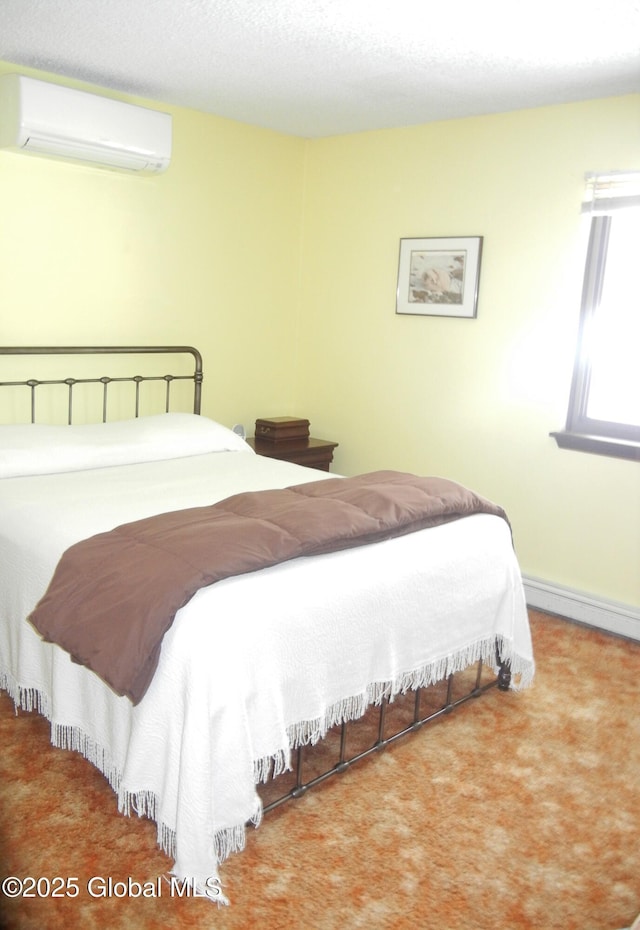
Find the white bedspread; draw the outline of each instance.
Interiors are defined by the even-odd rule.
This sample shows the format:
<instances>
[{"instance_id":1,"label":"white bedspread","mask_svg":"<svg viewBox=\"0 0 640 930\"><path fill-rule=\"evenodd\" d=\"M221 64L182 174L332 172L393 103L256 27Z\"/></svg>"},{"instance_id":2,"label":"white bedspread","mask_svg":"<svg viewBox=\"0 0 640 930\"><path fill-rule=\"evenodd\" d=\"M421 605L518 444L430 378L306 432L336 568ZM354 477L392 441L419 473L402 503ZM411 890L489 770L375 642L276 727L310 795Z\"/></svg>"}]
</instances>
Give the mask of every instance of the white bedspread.
<instances>
[{"instance_id":1,"label":"white bedspread","mask_svg":"<svg viewBox=\"0 0 640 930\"><path fill-rule=\"evenodd\" d=\"M150 814L158 824L158 842L174 859L174 874L204 882L230 852L243 848L245 822L259 821L261 810L254 783L271 766L286 766L292 742L316 739L341 716L357 716L386 689L392 692L441 677L482 655L492 662L495 637L499 637L520 687L530 683L534 668L524 594L507 524L497 517L478 515L433 529L354 550L291 562L204 588L179 613L164 641L157 674L142 702L134 707L54 645L42 643L25 619L43 593L63 550L83 537L159 512L211 503L242 490L280 487L323 478L323 473L241 452L222 452L181 459L0 481L0 683L21 706L38 708L51 720L53 743L81 751L104 772L118 795L120 811Z\"/></svg>"}]
</instances>

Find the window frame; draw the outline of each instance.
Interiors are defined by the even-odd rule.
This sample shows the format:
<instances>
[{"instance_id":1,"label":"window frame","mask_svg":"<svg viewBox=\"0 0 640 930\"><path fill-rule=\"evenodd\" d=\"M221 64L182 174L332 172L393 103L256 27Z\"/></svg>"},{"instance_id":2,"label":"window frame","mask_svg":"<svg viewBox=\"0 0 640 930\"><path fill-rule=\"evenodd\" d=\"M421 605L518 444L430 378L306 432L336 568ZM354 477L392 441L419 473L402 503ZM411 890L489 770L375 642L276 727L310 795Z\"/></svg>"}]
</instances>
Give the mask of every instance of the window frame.
<instances>
[{"instance_id":1,"label":"window frame","mask_svg":"<svg viewBox=\"0 0 640 930\"><path fill-rule=\"evenodd\" d=\"M587 415L591 375L591 362L586 344L586 338L590 323L599 307L604 281L610 232L613 219L611 212L594 212L591 219L581 303L579 328L565 430L550 433L560 447L633 460L640 461L640 426L592 418Z\"/></svg>"}]
</instances>

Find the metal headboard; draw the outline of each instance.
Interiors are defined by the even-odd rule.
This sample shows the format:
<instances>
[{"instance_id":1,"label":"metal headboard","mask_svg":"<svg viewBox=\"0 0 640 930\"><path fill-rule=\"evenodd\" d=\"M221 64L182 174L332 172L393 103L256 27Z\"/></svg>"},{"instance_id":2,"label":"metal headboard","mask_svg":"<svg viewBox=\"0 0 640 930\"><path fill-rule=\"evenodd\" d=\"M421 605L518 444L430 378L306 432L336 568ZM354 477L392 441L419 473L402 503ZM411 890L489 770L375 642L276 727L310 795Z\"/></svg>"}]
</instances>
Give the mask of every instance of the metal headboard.
<instances>
[{"instance_id":1,"label":"metal headboard","mask_svg":"<svg viewBox=\"0 0 640 930\"><path fill-rule=\"evenodd\" d=\"M68 389L68 421L71 425L73 418L73 392L76 385L85 384L102 384L102 420L106 423L108 390L110 384L118 382L135 383L135 416L139 416L140 404L140 387L142 383L152 381L162 381L166 382L165 399L165 410L169 413L170 405L171 386L174 381L193 381L193 412L199 415L201 407L201 389L203 377L201 353L192 346L134 346L14 347L0 347L0 377L2 373L2 356L107 355L133 355L144 356L152 354L172 355L191 355L193 359L193 370L188 374L141 375L85 377L71 377L52 379L36 379L0 381L0 387L27 387L30 391L31 422L34 423L36 418L36 390L45 385L66 385Z\"/></svg>"}]
</instances>

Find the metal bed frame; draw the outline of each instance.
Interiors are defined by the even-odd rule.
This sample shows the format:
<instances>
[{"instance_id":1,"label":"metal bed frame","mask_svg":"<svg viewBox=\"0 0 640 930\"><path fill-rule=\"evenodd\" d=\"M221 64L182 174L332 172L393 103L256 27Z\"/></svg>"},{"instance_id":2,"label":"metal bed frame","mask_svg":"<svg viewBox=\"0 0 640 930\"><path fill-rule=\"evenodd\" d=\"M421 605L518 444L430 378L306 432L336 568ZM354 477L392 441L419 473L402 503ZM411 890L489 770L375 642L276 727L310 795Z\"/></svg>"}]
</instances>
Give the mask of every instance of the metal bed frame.
<instances>
[{"instance_id":1,"label":"metal bed frame","mask_svg":"<svg viewBox=\"0 0 640 930\"><path fill-rule=\"evenodd\" d=\"M332 776L344 772L354 764L391 745L397 741L448 714L469 700L477 698L494 687L504 691L509 691L511 676L508 664L501 661L496 646L496 657L499 671L496 677L483 681L486 668L481 658L475 664L474 684L458 696L454 696L454 684L462 673L452 673L445 681L445 695L442 703L424 715L420 708L424 693L436 690L436 685L420 687L408 695L413 707L411 722L385 736L387 714L392 703L386 695L380 703L369 708L364 717L353 721L345 721L334 728L338 744L334 757L337 761L318 774L305 778L305 767L313 753L316 746L300 746L295 751L295 765L290 780L294 783L282 794L277 794L272 801L267 789L260 790L264 801L263 812L267 813L288 801L300 798L311 788L322 783ZM347 753L348 732L359 726L366 718L375 735L364 749L353 753ZM274 783L286 780L286 774L275 777Z\"/></svg>"},{"instance_id":2,"label":"metal bed frame","mask_svg":"<svg viewBox=\"0 0 640 930\"><path fill-rule=\"evenodd\" d=\"M201 410L201 390L203 378L202 358L200 352L192 346L161 346L77 347L0 347L0 356L43 356L112 355L137 355L160 354L165 355L188 354L193 357L193 373L186 375L151 375L105 376L86 378L69 377L43 380L32 378L26 380L0 381L0 387L27 387L30 391L31 422L36 423L36 389L42 386L66 385L68 389L68 424L73 423L73 411L74 389L79 384L102 384L102 420L106 423L108 391L110 384L128 382L135 384L135 416L139 417L140 403L140 387L144 382L164 381L166 385L165 396L165 412L170 412L171 386L174 381L193 381L194 389L193 412L199 414Z\"/></svg>"},{"instance_id":3,"label":"metal bed frame","mask_svg":"<svg viewBox=\"0 0 640 930\"><path fill-rule=\"evenodd\" d=\"M385 696L379 704L370 708L361 720L344 722L333 729L322 742L325 746L334 736L337 743L335 761L318 774L305 775L313 756L314 746L301 746L294 750L294 771L270 778L268 789L259 786L264 797L263 812L267 813L288 801L299 798L312 788L334 775L344 772L354 764L387 747L403 737L450 713L456 708L495 687L503 691L509 690L511 677L509 665L501 660L496 643L497 677L478 659L471 685L467 682L461 694L456 693L456 682L468 679L472 665L467 670L450 675L443 684L444 696L426 714L421 707L425 692L435 694L437 685L419 688L406 696L412 703L410 721L391 733L386 733L390 706L397 702ZM170 411L171 385L176 380L193 381L193 412L199 414L201 409L201 392L203 377L202 357L198 350L190 346L159 346L77 347L0 347L0 378L2 378L2 356L102 355L166 355L187 354L193 356L193 372L185 375L122 375L79 378L0 380L0 387L26 388L30 390L31 422L36 423L36 389L49 385L66 385L68 389L68 424L73 422L74 387L80 384L102 384L102 420L106 422L109 385L118 382L133 382L135 386L135 416L139 416L141 384L150 381L165 381L165 413ZM354 752L348 751L348 734L364 720L375 734L366 747ZM277 788L273 799L268 795L272 788L287 782L289 786L280 795Z\"/></svg>"}]
</instances>

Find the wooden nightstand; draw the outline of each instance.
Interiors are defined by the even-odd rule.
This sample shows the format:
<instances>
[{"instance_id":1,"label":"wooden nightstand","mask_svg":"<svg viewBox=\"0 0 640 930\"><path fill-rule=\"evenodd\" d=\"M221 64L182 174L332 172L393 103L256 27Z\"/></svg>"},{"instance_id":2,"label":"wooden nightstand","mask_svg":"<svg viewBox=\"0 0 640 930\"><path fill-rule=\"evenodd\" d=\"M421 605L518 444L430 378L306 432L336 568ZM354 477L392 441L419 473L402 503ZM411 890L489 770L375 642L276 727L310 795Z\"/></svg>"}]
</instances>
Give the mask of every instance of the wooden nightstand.
<instances>
[{"instance_id":1,"label":"wooden nightstand","mask_svg":"<svg viewBox=\"0 0 640 930\"><path fill-rule=\"evenodd\" d=\"M253 437L247 440L250 446L260 455L326 471L329 471L333 456L333 451L339 443L310 437L285 440L276 442Z\"/></svg>"}]
</instances>

